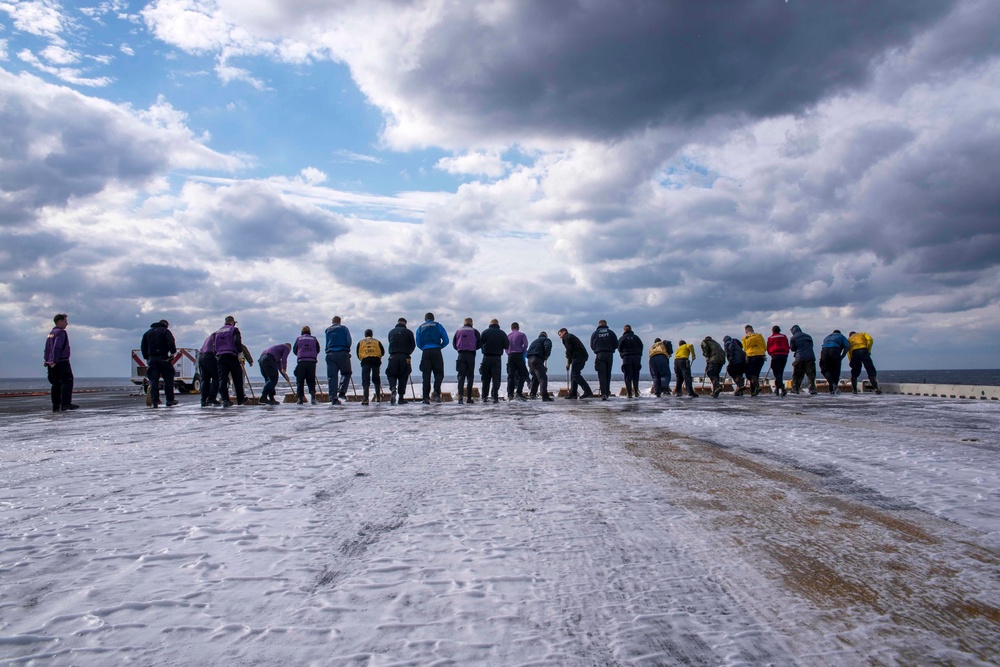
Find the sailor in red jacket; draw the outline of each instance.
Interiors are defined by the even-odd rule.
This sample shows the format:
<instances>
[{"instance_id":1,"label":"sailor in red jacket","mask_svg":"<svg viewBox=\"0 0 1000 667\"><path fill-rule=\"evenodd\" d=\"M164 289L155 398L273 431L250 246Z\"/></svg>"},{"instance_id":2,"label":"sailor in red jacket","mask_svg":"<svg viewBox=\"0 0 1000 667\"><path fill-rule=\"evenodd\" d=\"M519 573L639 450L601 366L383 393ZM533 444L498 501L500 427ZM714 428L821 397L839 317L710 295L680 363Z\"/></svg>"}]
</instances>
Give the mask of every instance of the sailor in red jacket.
<instances>
[{"instance_id":1,"label":"sailor in red jacket","mask_svg":"<svg viewBox=\"0 0 1000 667\"><path fill-rule=\"evenodd\" d=\"M783 375L789 353L789 343L787 337L781 333L780 327L776 325L772 327L772 334L767 341L767 352L771 359L771 364L770 368L774 378L775 396L783 396L787 395L787 391L783 377Z\"/></svg>"}]
</instances>

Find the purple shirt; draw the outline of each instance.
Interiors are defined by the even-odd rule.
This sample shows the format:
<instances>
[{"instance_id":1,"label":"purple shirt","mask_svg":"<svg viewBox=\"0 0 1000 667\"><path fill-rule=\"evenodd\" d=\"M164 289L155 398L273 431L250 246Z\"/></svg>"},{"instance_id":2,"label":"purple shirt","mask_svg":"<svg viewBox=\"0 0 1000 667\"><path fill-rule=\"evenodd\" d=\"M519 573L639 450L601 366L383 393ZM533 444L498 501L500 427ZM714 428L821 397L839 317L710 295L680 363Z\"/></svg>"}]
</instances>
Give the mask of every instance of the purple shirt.
<instances>
[{"instance_id":1,"label":"purple shirt","mask_svg":"<svg viewBox=\"0 0 1000 667\"><path fill-rule=\"evenodd\" d=\"M205 340L202 346L199 351L200 354L204 354L209 353L215 354L216 350L215 339L215 334L213 331Z\"/></svg>"},{"instance_id":2,"label":"purple shirt","mask_svg":"<svg viewBox=\"0 0 1000 667\"><path fill-rule=\"evenodd\" d=\"M470 325L466 325L459 328L456 332L453 339L453 345L456 350L461 351L468 351L475 352L478 348L478 335L475 329Z\"/></svg>"},{"instance_id":3,"label":"purple shirt","mask_svg":"<svg viewBox=\"0 0 1000 667\"><path fill-rule=\"evenodd\" d=\"M527 350L529 342L525 333L515 330L508 333L508 345L506 349L508 355L522 354Z\"/></svg>"},{"instance_id":4,"label":"purple shirt","mask_svg":"<svg viewBox=\"0 0 1000 667\"><path fill-rule=\"evenodd\" d=\"M70 360L70 347L68 339L68 335L64 329L55 326L50 332L47 338L44 353L44 363L56 363Z\"/></svg>"},{"instance_id":5,"label":"purple shirt","mask_svg":"<svg viewBox=\"0 0 1000 667\"><path fill-rule=\"evenodd\" d=\"M265 349L262 355L270 355L275 358L281 371L286 372L287 360L289 353L289 348L282 344L278 344Z\"/></svg>"},{"instance_id":6,"label":"purple shirt","mask_svg":"<svg viewBox=\"0 0 1000 667\"><path fill-rule=\"evenodd\" d=\"M308 334L304 334L297 339L294 345L293 350L297 357L298 361L317 361L320 346L317 338Z\"/></svg>"}]
</instances>

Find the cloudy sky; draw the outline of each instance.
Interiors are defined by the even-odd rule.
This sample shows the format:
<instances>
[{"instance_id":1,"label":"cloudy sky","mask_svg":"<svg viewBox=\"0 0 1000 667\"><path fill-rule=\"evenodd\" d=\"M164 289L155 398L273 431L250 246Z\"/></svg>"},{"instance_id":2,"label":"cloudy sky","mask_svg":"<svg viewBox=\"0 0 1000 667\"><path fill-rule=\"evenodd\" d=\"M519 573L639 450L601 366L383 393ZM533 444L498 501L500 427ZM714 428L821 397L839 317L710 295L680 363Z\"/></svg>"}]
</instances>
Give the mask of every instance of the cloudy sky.
<instances>
[{"instance_id":1,"label":"cloudy sky","mask_svg":"<svg viewBox=\"0 0 1000 667\"><path fill-rule=\"evenodd\" d=\"M251 350L293 339L303 323L321 331L339 313L358 337L367 326L383 336L401 314L415 324L431 309L450 332L464 319L518 321L530 335L564 326L588 336L601 317L618 330L628 322L646 339L738 335L747 321L762 329L799 324L818 339L834 328L866 330L876 338L875 361L883 368L1000 367L1000 0L787 0L673 1L603 0L181 0L82 2L0 0L0 333L2 377L39 376L43 341L55 312L69 312L74 368L79 376L128 375L129 351L154 319L168 318L180 344L196 346L230 314L236 315Z\"/></svg>"}]
</instances>

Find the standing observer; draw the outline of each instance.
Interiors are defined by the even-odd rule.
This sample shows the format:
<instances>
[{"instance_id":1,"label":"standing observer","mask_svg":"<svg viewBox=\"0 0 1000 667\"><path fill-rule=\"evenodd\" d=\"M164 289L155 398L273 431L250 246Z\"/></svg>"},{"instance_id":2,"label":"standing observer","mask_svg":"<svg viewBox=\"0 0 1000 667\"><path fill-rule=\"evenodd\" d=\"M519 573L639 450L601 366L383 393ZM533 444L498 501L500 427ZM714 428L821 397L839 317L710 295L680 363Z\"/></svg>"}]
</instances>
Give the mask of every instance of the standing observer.
<instances>
[{"instance_id":1,"label":"standing observer","mask_svg":"<svg viewBox=\"0 0 1000 667\"><path fill-rule=\"evenodd\" d=\"M51 399L53 412L65 411L78 409L78 405L71 403L74 379L70 361L70 345L66 329L68 325L68 315L60 313L53 317L54 326L47 338L43 356L44 365L47 369L47 376L51 386Z\"/></svg>"}]
</instances>

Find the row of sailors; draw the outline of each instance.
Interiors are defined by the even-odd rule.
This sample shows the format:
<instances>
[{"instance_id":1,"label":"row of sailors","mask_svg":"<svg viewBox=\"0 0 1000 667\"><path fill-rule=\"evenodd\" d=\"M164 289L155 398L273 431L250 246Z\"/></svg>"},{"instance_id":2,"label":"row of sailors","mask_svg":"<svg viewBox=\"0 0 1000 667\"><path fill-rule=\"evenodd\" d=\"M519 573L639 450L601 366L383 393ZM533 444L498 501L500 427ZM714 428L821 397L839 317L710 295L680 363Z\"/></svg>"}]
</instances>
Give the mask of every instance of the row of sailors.
<instances>
[{"instance_id":1,"label":"row of sailors","mask_svg":"<svg viewBox=\"0 0 1000 667\"><path fill-rule=\"evenodd\" d=\"M450 344L457 351L458 403L473 403L472 391L477 351L483 353L479 367L484 402L499 402L502 355L507 354L507 400L552 399L547 386L547 364L553 344L544 330L531 343L515 321L506 333L495 319L482 332L475 328L468 317L450 340L444 327L429 312L414 333L402 317L387 335L388 350L369 328L353 348L362 368L363 404L368 404L373 384L376 400L381 397L381 365L385 355L391 403L402 403L411 373L411 356L416 349L421 349L422 403L440 402L444 365L441 349ZM787 395L784 374L788 356L793 356L791 391L800 394L805 379L810 394L816 394L816 356L812 337L793 325L790 339L775 325L768 340L747 324L742 339L725 336L721 345L708 335L699 343L714 398L721 394L723 369L733 380L736 395L761 393L760 375L768 356L778 395ZM352 336L338 315L326 330L323 346L306 325L295 342L270 346L259 356L260 371L265 380L259 403L277 405L276 390L281 375L292 385L287 373L288 356L295 354L296 402L306 404L306 387L314 404L317 399L316 369L321 350L325 353L331 403L338 406L352 383ZM628 398L638 397L644 344L628 324L619 337L602 319L590 338L600 390L596 395L581 374L591 354L580 339L563 327L557 334L565 349L569 386L568 399L610 397L611 370L616 352L621 358ZM237 405L245 403L243 360L254 364L233 316L228 316L223 327L208 336L200 349L199 363L202 380L202 405L231 406L229 384L233 385ZM857 380L863 367L877 393L876 371L871 361L872 337L864 332L851 332L847 337L836 329L823 340L818 365L833 394L838 392L842 358L850 358L852 388L857 393ZM675 352L670 341L656 338L647 353L654 395L670 394L671 375L670 356L674 357L673 370L676 377L674 395L698 396L693 389L691 365L696 357L695 346L681 339ZM160 362L161 373L152 373L156 358L146 357L151 361L147 376L155 387L154 376L164 375L168 405L174 402L171 382L166 381L167 361ZM173 352L171 348L153 356L165 361ZM148 336L167 325L163 322L153 324Z\"/></svg>"}]
</instances>

